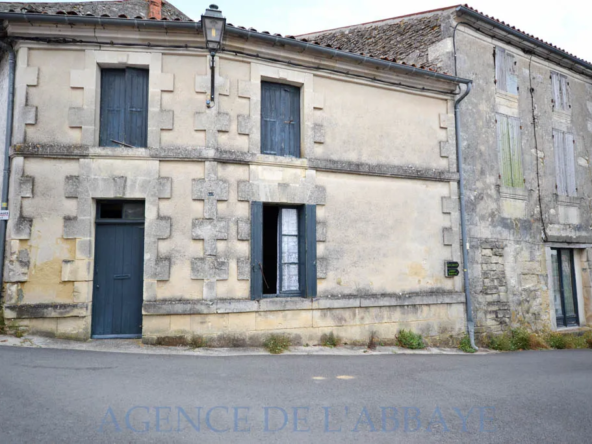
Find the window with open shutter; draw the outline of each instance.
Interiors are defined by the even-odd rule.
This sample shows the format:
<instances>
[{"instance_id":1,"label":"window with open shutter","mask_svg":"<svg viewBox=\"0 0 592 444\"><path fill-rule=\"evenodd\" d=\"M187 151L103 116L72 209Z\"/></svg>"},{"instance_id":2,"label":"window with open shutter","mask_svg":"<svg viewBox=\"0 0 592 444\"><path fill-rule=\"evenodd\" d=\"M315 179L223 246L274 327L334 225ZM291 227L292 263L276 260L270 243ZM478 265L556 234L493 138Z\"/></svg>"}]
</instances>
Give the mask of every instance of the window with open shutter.
<instances>
[{"instance_id":1,"label":"window with open shutter","mask_svg":"<svg viewBox=\"0 0 592 444\"><path fill-rule=\"evenodd\" d=\"M261 153L280 156L300 157L300 88L289 85L267 82L262 82L261 87Z\"/></svg>"},{"instance_id":2,"label":"window with open shutter","mask_svg":"<svg viewBox=\"0 0 592 444\"><path fill-rule=\"evenodd\" d=\"M517 63L514 55L505 50L504 48L496 47L495 52L496 85L498 90L517 95L518 91Z\"/></svg>"},{"instance_id":3,"label":"window with open shutter","mask_svg":"<svg viewBox=\"0 0 592 444\"><path fill-rule=\"evenodd\" d=\"M105 147L131 146L138 147L147 147L148 101L148 70L132 68L125 69L103 69L101 73L101 98L99 144Z\"/></svg>"},{"instance_id":4,"label":"window with open shutter","mask_svg":"<svg viewBox=\"0 0 592 444\"><path fill-rule=\"evenodd\" d=\"M577 196L577 192L575 176L575 147L573 134L554 129L553 132L553 143L555 155L557 191L559 195Z\"/></svg>"},{"instance_id":5,"label":"window with open shutter","mask_svg":"<svg viewBox=\"0 0 592 444\"><path fill-rule=\"evenodd\" d=\"M251 293L252 299L295 296L304 297L316 297L316 209L315 205L291 206L281 206L252 201L251 208Z\"/></svg>"},{"instance_id":6,"label":"window with open shutter","mask_svg":"<svg viewBox=\"0 0 592 444\"><path fill-rule=\"evenodd\" d=\"M503 186L517 188L524 187L524 179L522 161L521 136L520 119L500 114L496 114L498 155L499 159L501 180Z\"/></svg>"}]
</instances>

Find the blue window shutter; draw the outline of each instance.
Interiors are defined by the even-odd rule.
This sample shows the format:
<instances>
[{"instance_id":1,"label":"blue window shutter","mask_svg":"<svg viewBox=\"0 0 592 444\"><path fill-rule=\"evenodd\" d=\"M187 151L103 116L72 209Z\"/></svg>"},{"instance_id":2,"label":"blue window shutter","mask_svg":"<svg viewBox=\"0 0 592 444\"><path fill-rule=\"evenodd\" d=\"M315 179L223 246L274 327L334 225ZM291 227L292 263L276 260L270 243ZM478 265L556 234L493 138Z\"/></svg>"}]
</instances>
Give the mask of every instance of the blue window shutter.
<instances>
[{"instance_id":1,"label":"blue window shutter","mask_svg":"<svg viewBox=\"0 0 592 444\"><path fill-rule=\"evenodd\" d=\"M284 145L283 156L300 157L300 89L293 86L283 85L282 88L282 100L284 120Z\"/></svg>"},{"instance_id":2,"label":"blue window shutter","mask_svg":"<svg viewBox=\"0 0 592 444\"><path fill-rule=\"evenodd\" d=\"M317 255L316 232L316 205L305 205L305 225L306 265L305 263L306 277L305 276L306 284L306 297L317 297Z\"/></svg>"},{"instance_id":3,"label":"blue window shutter","mask_svg":"<svg viewBox=\"0 0 592 444\"><path fill-rule=\"evenodd\" d=\"M518 93L518 79L516 65L516 61L514 55L506 52L506 71L507 69L506 76L506 92L517 95Z\"/></svg>"},{"instance_id":4,"label":"blue window shutter","mask_svg":"<svg viewBox=\"0 0 592 444\"><path fill-rule=\"evenodd\" d=\"M143 69L127 68L126 73L125 115L125 143L137 147L147 147L148 104L148 71Z\"/></svg>"},{"instance_id":5,"label":"blue window shutter","mask_svg":"<svg viewBox=\"0 0 592 444\"><path fill-rule=\"evenodd\" d=\"M263 206L262 202L252 202L251 205L251 280L251 299L261 299L263 292L262 266L263 262Z\"/></svg>"},{"instance_id":6,"label":"blue window shutter","mask_svg":"<svg viewBox=\"0 0 592 444\"><path fill-rule=\"evenodd\" d=\"M567 194L570 196L575 196L577 195L575 171L575 144L573 134L569 133L565 133L564 145L565 153L565 162L566 182Z\"/></svg>"},{"instance_id":7,"label":"blue window shutter","mask_svg":"<svg viewBox=\"0 0 592 444\"><path fill-rule=\"evenodd\" d=\"M553 129L553 142L555 158L555 164L557 188L557 193L560 195L567 195L567 186L565 166L564 134L562 131Z\"/></svg>"},{"instance_id":8,"label":"blue window shutter","mask_svg":"<svg viewBox=\"0 0 592 444\"><path fill-rule=\"evenodd\" d=\"M281 92L280 85L268 82L262 82L261 87L261 153L266 154L279 155L278 151L281 135L281 128L280 124L281 118Z\"/></svg>"},{"instance_id":9,"label":"blue window shutter","mask_svg":"<svg viewBox=\"0 0 592 444\"><path fill-rule=\"evenodd\" d=\"M300 157L300 88L288 85L266 82L262 82L261 87L261 153L284 156Z\"/></svg>"},{"instance_id":10,"label":"blue window shutter","mask_svg":"<svg viewBox=\"0 0 592 444\"><path fill-rule=\"evenodd\" d=\"M115 69L103 69L101 72L101 95L99 145L105 147L116 147L121 146L111 141L114 140L124 143L125 135L125 70Z\"/></svg>"}]
</instances>

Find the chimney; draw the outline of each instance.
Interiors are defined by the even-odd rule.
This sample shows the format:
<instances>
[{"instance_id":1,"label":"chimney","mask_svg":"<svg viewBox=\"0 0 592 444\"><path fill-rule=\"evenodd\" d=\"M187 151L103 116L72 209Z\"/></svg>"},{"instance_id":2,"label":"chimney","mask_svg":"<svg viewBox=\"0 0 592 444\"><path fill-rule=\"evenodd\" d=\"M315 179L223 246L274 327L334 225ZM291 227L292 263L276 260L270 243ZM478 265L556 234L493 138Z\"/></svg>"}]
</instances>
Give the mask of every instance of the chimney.
<instances>
[{"instance_id":1,"label":"chimney","mask_svg":"<svg viewBox=\"0 0 592 444\"><path fill-rule=\"evenodd\" d=\"M153 17L159 21L162 17L162 0L148 0L149 5L148 18L153 18Z\"/></svg>"}]
</instances>

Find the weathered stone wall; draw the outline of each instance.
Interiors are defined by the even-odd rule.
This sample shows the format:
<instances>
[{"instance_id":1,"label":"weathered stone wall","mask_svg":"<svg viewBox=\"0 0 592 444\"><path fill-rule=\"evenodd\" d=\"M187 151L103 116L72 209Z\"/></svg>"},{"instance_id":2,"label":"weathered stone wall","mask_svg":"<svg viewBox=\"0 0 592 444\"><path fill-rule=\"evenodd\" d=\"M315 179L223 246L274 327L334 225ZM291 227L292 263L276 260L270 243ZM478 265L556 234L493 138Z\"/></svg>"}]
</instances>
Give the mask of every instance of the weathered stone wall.
<instances>
[{"instance_id":1,"label":"weathered stone wall","mask_svg":"<svg viewBox=\"0 0 592 444\"><path fill-rule=\"evenodd\" d=\"M498 332L509 326L526 325L536 329L554 326L550 289L550 278L547 267L546 247L557 246L582 250L592 245L591 208L592 188L589 147L592 143L592 80L524 52L517 48L495 40L462 25L457 30L458 76L474 79L474 89L461 106L462 148L464 152L464 163L468 228L470 241L470 272L477 332ZM523 188L505 188L501 182L496 131L496 112L520 118L522 161L525 182ZM552 133L553 129L573 132L575 139L577 197L558 196L556 189L556 169ZM517 97L496 91L494 49L497 44L516 56L519 91ZM553 110L551 74L552 69L568 76L572 108L567 114ZM437 49L448 48L446 54L439 53L441 69L450 71L453 66L452 33L446 34ZM588 320L592 294L589 287L584 286L582 295ZM585 280L589 278L587 266L583 265L577 272Z\"/></svg>"}]
</instances>

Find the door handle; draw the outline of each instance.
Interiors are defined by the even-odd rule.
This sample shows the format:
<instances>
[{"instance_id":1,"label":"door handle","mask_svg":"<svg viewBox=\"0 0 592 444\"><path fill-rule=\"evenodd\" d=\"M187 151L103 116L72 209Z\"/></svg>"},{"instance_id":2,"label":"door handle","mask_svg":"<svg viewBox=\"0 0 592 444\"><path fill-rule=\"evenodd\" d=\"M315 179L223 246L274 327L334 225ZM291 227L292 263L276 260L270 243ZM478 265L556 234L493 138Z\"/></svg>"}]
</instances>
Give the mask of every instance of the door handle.
<instances>
[{"instance_id":1,"label":"door handle","mask_svg":"<svg viewBox=\"0 0 592 444\"><path fill-rule=\"evenodd\" d=\"M129 274L121 274L119 275L114 275L114 279L119 280L126 279L130 279L131 277L131 275Z\"/></svg>"}]
</instances>

